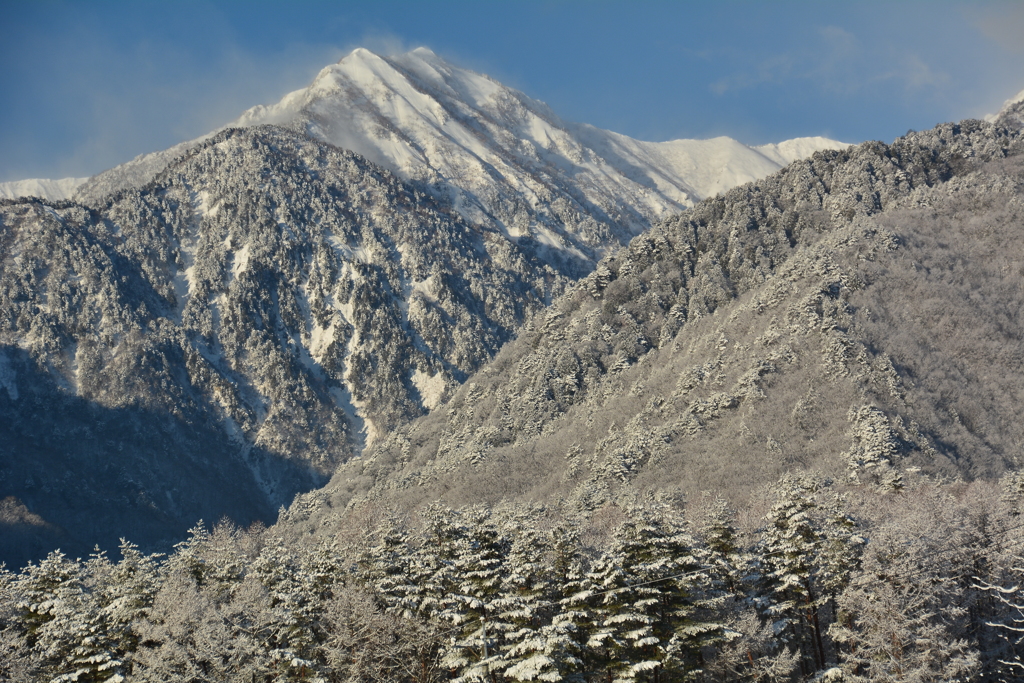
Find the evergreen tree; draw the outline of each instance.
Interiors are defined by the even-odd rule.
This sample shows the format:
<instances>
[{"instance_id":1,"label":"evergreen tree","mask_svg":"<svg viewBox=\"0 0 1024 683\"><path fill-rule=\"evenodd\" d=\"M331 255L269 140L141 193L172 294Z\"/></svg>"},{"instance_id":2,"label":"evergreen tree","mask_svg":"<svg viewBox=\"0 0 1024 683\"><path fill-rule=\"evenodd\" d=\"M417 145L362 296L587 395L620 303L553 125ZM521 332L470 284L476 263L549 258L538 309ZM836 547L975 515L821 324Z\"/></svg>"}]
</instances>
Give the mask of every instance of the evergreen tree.
<instances>
[{"instance_id":1,"label":"evergreen tree","mask_svg":"<svg viewBox=\"0 0 1024 683\"><path fill-rule=\"evenodd\" d=\"M775 503L765 519L755 557L761 572L758 601L765 616L773 621L781 641L801 654L801 669L805 676L825 669L834 662L826 642L827 615L831 613L835 597L847 584L851 573L855 568L863 540L855 534L855 523L845 511L844 500L830 489L831 483L806 476L785 475L775 487Z\"/></svg>"},{"instance_id":2,"label":"evergreen tree","mask_svg":"<svg viewBox=\"0 0 1024 683\"><path fill-rule=\"evenodd\" d=\"M24 681L30 680L33 665L31 649L25 641L18 608L19 600L15 584L19 576L9 571L0 562L0 680L4 683Z\"/></svg>"},{"instance_id":3,"label":"evergreen tree","mask_svg":"<svg viewBox=\"0 0 1024 683\"><path fill-rule=\"evenodd\" d=\"M359 554L357 563L359 579L381 603L384 609L398 612L407 617L413 615L416 611L406 598L416 595L416 588L410 584L410 576L414 560L407 530L392 516L388 516L375 531L375 542Z\"/></svg>"},{"instance_id":4,"label":"evergreen tree","mask_svg":"<svg viewBox=\"0 0 1024 683\"><path fill-rule=\"evenodd\" d=\"M451 618L454 605L453 593L457 590L458 579L455 564L468 531L460 512L439 504L433 504L424 511L424 532L419 544L412 552L409 564L409 581L401 602L405 608L429 618L444 620Z\"/></svg>"},{"instance_id":5,"label":"evergreen tree","mask_svg":"<svg viewBox=\"0 0 1024 683\"><path fill-rule=\"evenodd\" d=\"M283 546L281 539L276 542L267 544L253 564L249 574L266 589L273 617L273 624L267 638L267 646L273 666L283 680L310 680L323 673L324 656L321 647L326 639L326 627L324 621L324 610L337 580L336 568L339 564L329 544L321 544L300 555Z\"/></svg>"},{"instance_id":6,"label":"evergreen tree","mask_svg":"<svg viewBox=\"0 0 1024 683\"><path fill-rule=\"evenodd\" d=\"M452 559L455 584L450 603L441 618L445 621L463 627L456 632L452 646L446 653L444 663L461 671L460 680L480 680L488 678L501 667L501 650L503 642L514 627L499 605L502 600L502 575L510 544L508 539L502 535L488 508L478 506L462 509L466 521L466 533L457 546L457 555Z\"/></svg>"},{"instance_id":7,"label":"evergreen tree","mask_svg":"<svg viewBox=\"0 0 1024 683\"><path fill-rule=\"evenodd\" d=\"M661 510L643 506L631 511L630 518L617 529L611 549L596 562L589 576L597 590L596 610L599 621L587 644L600 650L602 659L601 665L613 680L620 681L688 679L699 674L702 664L701 650L724 637L725 627L715 618L707 600L708 576L693 553L694 543L679 520Z\"/></svg>"},{"instance_id":8,"label":"evergreen tree","mask_svg":"<svg viewBox=\"0 0 1024 683\"><path fill-rule=\"evenodd\" d=\"M573 624L559 613L557 601L562 597L558 583L565 575L552 565L551 539L537 529L537 519L525 512L514 510L502 523L502 535L511 539L511 545L502 573L501 596L493 605L497 617L511 626L505 635L500 665L506 678L521 681L557 681L572 680L580 662Z\"/></svg>"},{"instance_id":9,"label":"evergreen tree","mask_svg":"<svg viewBox=\"0 0 1024 683\"><path fill-rule=\"evenodd\" d=\"M131 674L131 660L138 647L139 641L136 629L139 622L146 617L158 587L157 555L146 556L139 552L136 546L122 539L120 550L122 558L116 565L111 563L103 552L96 552L84 566L85 587L88 593L90 610L80 616L84 619L78 645L74 647L72 665L75 670L73 680L104 681L121 681Z\"/></svg>"}]
</instances>

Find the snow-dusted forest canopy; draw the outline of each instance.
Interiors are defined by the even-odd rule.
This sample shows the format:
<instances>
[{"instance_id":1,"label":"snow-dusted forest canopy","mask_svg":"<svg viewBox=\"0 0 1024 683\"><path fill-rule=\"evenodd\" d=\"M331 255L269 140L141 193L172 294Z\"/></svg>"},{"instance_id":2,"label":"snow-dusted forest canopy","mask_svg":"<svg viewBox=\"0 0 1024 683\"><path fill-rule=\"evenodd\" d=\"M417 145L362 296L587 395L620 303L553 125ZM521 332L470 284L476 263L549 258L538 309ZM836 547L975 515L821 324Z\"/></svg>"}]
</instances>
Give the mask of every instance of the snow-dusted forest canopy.
<instances>
[{"instance_id":1,"label":"snow-dusted forest canopy","mask_svg":"<svg viewBox=\"0 0 1024 683\"><path fill-rule=\"evenodd\" d=\"M57 551L16 573L0 573L0 654L5 680L110 681L409 681L1006 681L1019 680L1024 663L1020 629L1024 622L1024 480L1018 472L998 482L936 484L924 478L885 487L839 485L815 475L788 475L759 491L738 511L710 492L686 501L635 490L621 505L608 505L586 517L568 516L552 506L513 504L452 508L435 503L408 517L370 502L357 507L343 535L282 535L278 529L196 526L169 556L147 555L123 541L118 559L101 552L81 561Z\"/></svg>"},{"instance_id":2,"label":"snow-dusted forest canopy","mask_svg":"<svg viewBox=\"0 0 1024 683\"><path fill-rule=\"evenodd\" d=\"M0 386L1 429L11 456L2 466L12 494L45 522L21 524L4 557L19 562L59 543L116 546L118 536L132 536L147 544L179 536L200 517L272 521L278 507L326 481L334 468L377 436L433 407L511 337L524 320L570 282L537 258L532 248L468 224L448 207L358 156L281 129L263 127L223 132L178 160L148 187L112 194L98 207L30 200L0 202Z\"/></svg>"}]
</instances>

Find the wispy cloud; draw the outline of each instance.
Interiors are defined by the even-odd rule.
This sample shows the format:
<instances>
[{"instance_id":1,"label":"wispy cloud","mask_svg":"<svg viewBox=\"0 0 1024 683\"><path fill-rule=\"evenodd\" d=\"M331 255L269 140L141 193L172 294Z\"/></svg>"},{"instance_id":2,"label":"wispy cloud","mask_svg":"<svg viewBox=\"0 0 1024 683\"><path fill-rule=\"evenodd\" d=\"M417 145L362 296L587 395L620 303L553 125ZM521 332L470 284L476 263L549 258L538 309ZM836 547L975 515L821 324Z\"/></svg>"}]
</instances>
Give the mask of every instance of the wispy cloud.
<instances>
[{"instance_id":1,"label":"wispy cloud","mask_svg":"<svg viewBox=\"0 0 1024 683\"><path fill-rule=\"evenodd\" d=\"M797 85L816 89L833 96L850 97L884 82L893 83L907 95L916 95L922 90L944 86L950 81L948 75L927 63L923 57L907 47L893 45L868 47L852 32L837 26L824 26L808 36L800 47L773 54L758 61L754 69L742 70L715 81L708 88L717 95L765 86Z\"/></svg>"},{"instance_id":2,"label":"wispy cloud","mask_svg":"<svg viewBox=\"0 0 1024 683\"><path fill-rule=\"evenodd\" d=\"M92 63L79 65L76 109L89 133L57 162L66 174L88 174L124 162L136 154L158 150L180 141L193 138L215 129L234 119L247 108L276 100L288 91L306 85L322 66L341 57L334 48L296 44L270 55L257 55L226 41L214 56L200 64L194 56L182 53L167 45L137 45L128 55L100 49L87 57Z\"/></svg>"}]
</instances>

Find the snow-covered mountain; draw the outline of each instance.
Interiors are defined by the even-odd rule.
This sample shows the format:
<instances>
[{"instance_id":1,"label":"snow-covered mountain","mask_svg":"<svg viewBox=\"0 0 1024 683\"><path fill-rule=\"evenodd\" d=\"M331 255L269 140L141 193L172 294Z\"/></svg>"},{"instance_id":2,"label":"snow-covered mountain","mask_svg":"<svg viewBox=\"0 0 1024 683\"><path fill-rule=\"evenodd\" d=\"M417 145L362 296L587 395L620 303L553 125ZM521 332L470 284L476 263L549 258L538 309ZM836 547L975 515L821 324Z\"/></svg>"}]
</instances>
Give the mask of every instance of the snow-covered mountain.
<instances>
[{"instance_id":1,"label":"snow-covered mountain","mask_svg":"<svg viewBox=\"0 0 1024 683\"><path fill-rule=\"evenodd\" d=\"M635 239L523 327L492 361L466 380L447 403L391 433L339 468L328 487L298 500L286 534L338 533L360 499L401 513L440 500L452 506L515 501L556 505L584 516L613 503L627 506L638 492L684 497L707 490L739 498L790 471L808 469L849 481L880 482L904 469L967 479L996 476L1016 462L1024 433L1024 410L1016 397L1024 390L1021 268L1024 246L1019 237L1024 218L1024 136L1019 128L965 121L911 134L888 145L875 141L792 164L779 174L706 200Z\"/></svg>"},{"instance_id":2,"label":"snow-covered mountain","mask_svg":"<svg viewBox=\"0 0 1024 683\"><path fill-rule=\"evenodd\" d=\"M510 239L534 241L541 256L564 273L577 276L589 270L604 253L618 248L659 220L691 206L698 200L769 174L816 151L847 146L825 138L804 138L753 148L730 138L645 142L587 125L564 122L546 105L484 75L456 67L424 47L388 58L361 48L322 70L308 87L294 91L273 105L253 107L228 125L235 128L274 123L355 152L408 180L428 187L433 195L450 203L470 223L502 232ZM75 197L91 204L117 189L149 183L168 163L209 136L149 154L88 180Z\"/></svg>"},{"instance_id":3,"label":"snow-covered mountain","mask_svg":"<svg viewBox=\"0 0 1024 683\"><path fill-rule=\"evenodd\" d=\"M29 179L0 183L0 198L35 197L57 201L71 198L74 193L89 178L64 178L62 179Z\"/></svg>"},{"instance_id":4,"label":"snow-covered mountain","mask_svg":"<svg viewBox=\"0 0 1024 683\"><path fill-rule=\"evenodd\" d=\"M386 167L404 179L425 182L447 195L468 221L496 227L514 240L529 235L543 245L592 260L663 218L711 195L767 175L792 161L821 149L845 148L844 144L818 137L786 142L761 151L724 137L707 140L680 140L658 143L644 142L587 125L565 123L546 105L483 75L454 66L423 47L401 55L386 58L361 48L321 71L309 87L293 92L274 105L251 109L231 125L270 123L299 128L320 139L354 151Z\"/></svg>"},{"instance_id":5,"label":"snow-covered mountain","mask_svg":"<svg viewBox=\"0 0 1024 683\"><path fill-rule=\"evenodd\" d=\"M10 497L67 537L32 541L41 525L21 525L23 540L0 543L0 561L36 542L43 551L56 543L79 552L129 536L149 543L181 534L199 518L270 521L280 505L326 480L335 467L396 426L434 407L516 333L521 324L572 282L499 233L467 224L455 211L362 157L278 126L225 130L178 158L147 187L121 191L95 206L28 200L0 200L0 500Z\"/></svg>"}]
</instances>

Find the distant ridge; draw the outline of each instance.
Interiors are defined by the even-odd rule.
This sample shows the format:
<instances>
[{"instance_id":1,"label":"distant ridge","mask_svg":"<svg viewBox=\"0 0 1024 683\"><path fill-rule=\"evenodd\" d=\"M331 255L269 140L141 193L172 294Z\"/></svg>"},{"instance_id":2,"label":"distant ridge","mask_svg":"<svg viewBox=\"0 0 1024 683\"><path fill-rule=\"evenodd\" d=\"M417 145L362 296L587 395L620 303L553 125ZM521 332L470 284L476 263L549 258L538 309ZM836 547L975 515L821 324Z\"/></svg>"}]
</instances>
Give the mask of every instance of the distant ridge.
<instances>
[{"instance_id":1,"label":"distant ridge","mask_svg":"<svg viewBox=\"0 0 1024 683\"><path fill-rule=\"evenodd\" d=\"M89 178L65 178L56 180L50 179L29 179L0 183L0 198L35 197L56 201L70 199L74 193Z\"/></svg>"}]
</instances>

